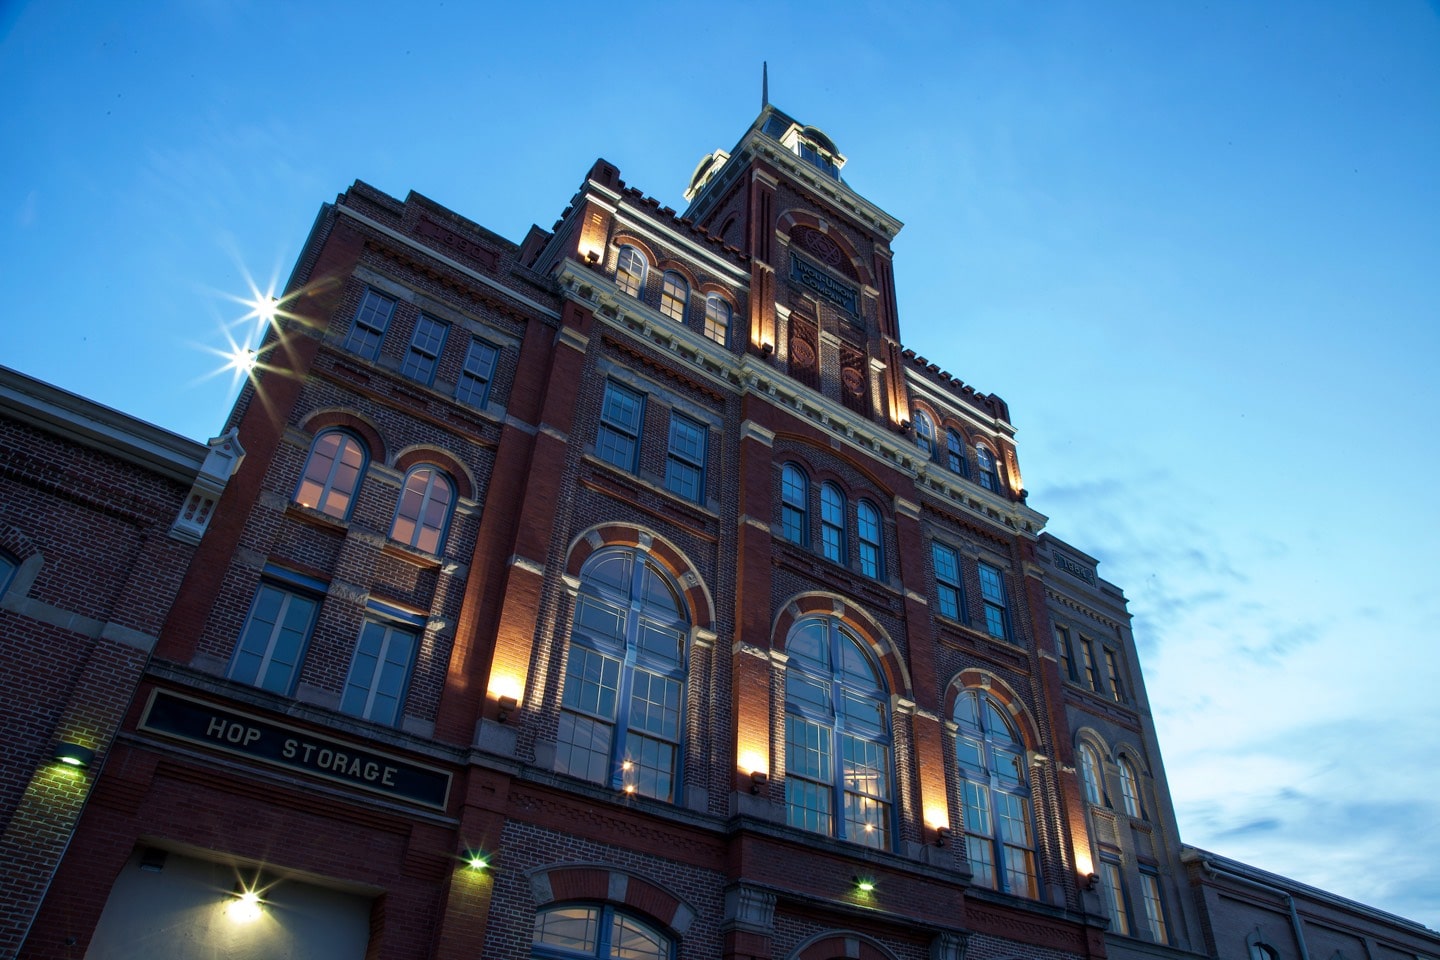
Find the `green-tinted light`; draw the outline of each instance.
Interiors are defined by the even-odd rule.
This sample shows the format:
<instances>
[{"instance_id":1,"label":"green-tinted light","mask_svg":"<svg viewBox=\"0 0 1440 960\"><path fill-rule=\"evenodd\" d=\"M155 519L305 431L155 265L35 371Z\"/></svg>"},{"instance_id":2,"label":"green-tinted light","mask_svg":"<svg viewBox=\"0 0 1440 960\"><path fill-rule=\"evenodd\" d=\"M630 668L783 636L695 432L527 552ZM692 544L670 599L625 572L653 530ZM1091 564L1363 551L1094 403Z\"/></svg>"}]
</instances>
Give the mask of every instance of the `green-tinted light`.
<instances>
[{"instance_id":1,"label":"green-tinted light","mask_svg":"<svg viewBox=\"0 0 1440 960\"><path fill-rule=\"evenodd\" d=\"M859 892L864 893L871 893L875 888L875 884L873 880L868 878L856 878L856 887Z\"/></svg>"},{"instance_id":2,"label":"green-tinted light","mask_svg":"<svg viewBox=\"0 0 1440 960\"><path fill-rule=\"evenodd\" d=\"M476 871L483 871L489 868L488 858L481 854L471 854L466 858L466 863L469 868Z\"/></svg>"}]
</instances>

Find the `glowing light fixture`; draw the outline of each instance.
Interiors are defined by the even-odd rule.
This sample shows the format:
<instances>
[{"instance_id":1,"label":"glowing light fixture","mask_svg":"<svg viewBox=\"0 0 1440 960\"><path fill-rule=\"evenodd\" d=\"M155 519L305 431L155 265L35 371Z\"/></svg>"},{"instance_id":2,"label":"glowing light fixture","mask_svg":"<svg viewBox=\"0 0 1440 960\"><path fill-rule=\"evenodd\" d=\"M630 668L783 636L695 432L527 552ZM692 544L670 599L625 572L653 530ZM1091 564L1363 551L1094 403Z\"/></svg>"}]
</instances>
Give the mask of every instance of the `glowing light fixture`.
<instances>
[{"instance_id":1,"label":"glowing light fixture","mask_svg":"<svg viewBox=\"0 0 1440 960\"><path fill-rule=\"evenodd\" d=\"M248 887L242 882L238 882L233 892L234 899L230 902L228 911L230 918L239 923L250 923L260 918L263 913L264 902L259 892L254 887Z\"/></svg>"},{"instance_id":2,"label":"glowing light fixture","mask_svg":"<svg viewBox=\"0 0 1440 960\"><path fill-rule=\"evenodd\" d=\"M935 828L935 846L939 848L945 847L951 835L951 829L947 826L940 826Z\"/></svg>"},{"instance_id":3,"label":"glowing light fixture","mask_svg":"<svg viewBox=\"0 0 1440 960\"><path fill-rule=\"evenodd\" d=\"M67 742L58 742L55 747L52 756L55 761L68 766L85 769L93 762L95 756L94 751L78 744Z\"/></svg>"},{"instance_id":4,"label":"glowing light fixture","mask_svg":"<svg viewBox=\"0 0 1440 960\"><path fill-rule=\"evenodd\" d=\"M750 773L750 790L751 794L759 794L762 789L768 784L768 774L762 770L755 770Z\"/></svg>"},{"instance_id":5,"label":"glowing light fixture","mask_svg":"<svg viewBox=\"0 0 1440 960\"><path fill-rule=\"evenodd\" d=\"M497 722L504 724L511 712L517 708L518 704L517 698L513 696L499 696L497 699Z\"/></svg>"},{"instance_id":6,"label":"glowing light fixture","mask_svg":"<svg viewBox=\"0 0 1440 960\"><path fill-rule=\"evenodd\" d=\"M853 880L857 891L863 894L868 894L874 892L876 885L873 878L856 876Z\"/></svg>"},{"instance_id":7,"label":"glowing light fixture","mask_svg":"<svg viewBox=\"0 0 1440 960\"><path fill-rule=\"evenodd\" d=\"M464 861L468 869L477 872L486 872L489 868L489 857L482 852L478 851L467 851Z\"/></svg>"}]
</instances>

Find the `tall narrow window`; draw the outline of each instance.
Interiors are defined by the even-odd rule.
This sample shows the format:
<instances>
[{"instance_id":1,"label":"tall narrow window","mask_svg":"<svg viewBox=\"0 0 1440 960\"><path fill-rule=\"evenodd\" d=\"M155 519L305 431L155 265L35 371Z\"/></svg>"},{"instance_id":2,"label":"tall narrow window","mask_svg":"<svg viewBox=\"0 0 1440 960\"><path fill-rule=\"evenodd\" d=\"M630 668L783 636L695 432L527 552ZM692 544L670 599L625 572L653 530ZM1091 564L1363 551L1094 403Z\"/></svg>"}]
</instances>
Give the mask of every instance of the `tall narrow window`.
<instances>
[{"instance_id":1,"label":"tall narrow window","mask_svg":"<svg viewBox=\"0 0 1440 960\"><path fill-rule=\"evenodd\" d=\"M978 477L981 486L988 490L999 492L999 483L994 456L988 446L982 443L977 443L975 448Z\"/></svg>"},{"instance_id":2,"label":"tall narrow window","mask_svg":"<svg viewBox=\"0 0 1440 960\"><path fill-rule=\"evenodd\" d=\"M327 430L318 435L313 444L294 498L297 503L340 519L346 519L349 515L365 465L366 453L358 438L342 430Z\"/></svg>"},{"instance_id":3,"label":"tall narrow window","mask_svg":"<svg viewBox=\"0 0 1440 960\"><path fill-rule=\"evenodd\" d=\"M591 556L582 570L569 646L555 766L559 772L607 785L614 789L668 801L677 799L682 735L685 652L688 622L676 583L642 550L610 547Z\"/></svg>"},{"instance_id":4,"label":"tall narrow window","mask_svg":"<svg viewBox=\"0 0 1440 960\"><path fill-rule=\"evenodd\" d=\"M1080 642L1085 682L1094 692L1101 693L1101 682L1093 648L1093 642L1089 639L1082 636Z\"/></svg>"},{"instance_id":5,"label":"tall narrow window","mask_svg":"<svg viewBox=\"0 0 1440 960\"><path fill-rule=\"evenodd\" d=\"M617 260L616 284L623 293L639 298L644 287L647 264L644 256L634 246L623 246L620 250Z\"/></svg>"},{"instance_id":6,"label":"tall narrow window","mask_svg":"<svg viewBox=\"0 0 1440 960\"><path fill-rule=\"evenodd\" d=\"M891 773L886 689L877 667L860 641L833 617L809 617L798 622L786 642L786 784L787 820L792 826L843 838L879 849L889 849Z\"/></svg>"},{"instance_id":7,"label":"tall narrow window","mask_svg":"<svg viewBox=\"0 0 1440 960\"><path fill-rule=\"evenodd\" d=\"M964 596L958 554L954 549L941 543L932 541L932 558L937 584L938 613L951 619L964 621Z\"/></svg>"},{"instance_id":8,"label":"tall narrow window","mask_svg":"<svg viewBox=\"0 0 1440 960\"><path fill-rule=\"evenodd\" d=\"M262 582L253 602L228 672L231 679L285 695L293 689L319 607L318 600L278 585Z\"/></svg>"},{"instance_id":9,"label":"tall narrow window","mask_svg":"<svg viewBox=\"0 0 1440 960\"><path fill-rule=\"evenodd\" d=\"M978 569L985 614L987 632L993 637L1000 639L1010 639L1009 613L1003 576L998 568L985 563L978 563Z\"/></svg>"},{"instance_id":10,"label":"tall narrow window","mask_svg":"<svg viewBox=\"0 0 1440 960\"><path fill-rule=\"evenodd\" d=\"M847 553L845 541L845 524L846 504L844 495L834 484L827 482L821 486L821 540L822 552L826 559L843 564L847 562Z\"/></svg>"},{"instance_id":11,"label":"tall narrow window","mask_svg":"<svg viewBox=\"0 0 1440 960\"><path fill-rule=\"evenodd\" d=\"M345 349L372 361L378 356L385 332L394 313L395 301L372 290L367 290L355 317L344 345Z\"/></svg>"},{"instance_id":12,"label":"tall narrow window","mask_svg":"<svg viewBox=\"0 0 1440 960\"><path fill-rule=\"evenodd\" d=\"M613 381L607 381L601 412L601 420L596 445L596 453L602 460L629 471L635 470L643 417L644 401L643 395L624 387Z\"/></svg>"},{"instance_id":13,"label":"tall narrow window","mask_svg":"<svg viewBox=\"0 0 1440 960\"><path fill-rule=\"evenodd\" d=\"M448 330L448 324L422 314L418 320L401 370L402 374L427 386L433 382Z\"/></svg>"},{"instance_id":14,"label":"tall narrow window","mask_svg":"<svg viewBox=\"0 0 1440 960\"><path fill-rule=\"evenodd\" d=\"M1078 748L1081 780L1086 802L1095 805L1102 805L1104 796L1102 785L1099 759L1094 749L1087 744L1082 743Z\"/></svg>"},{"instance_id":15,"label":"tall narrow window","mask_svg":"<svg viewBox=\"0 0 1440 960\"><path fill-rule=\"evenodd\" d=\"M924 410L918 410L915 414L914 423L916 444L920 447L927 457L933 456L936 442L934 422Z\"/></svg>"},{"instance_id":16,"label":"tall narrow window","mask_svg":"<svg viewBox=\"0 0 1440 960\"><path fill-rule=\"evenodd\" d=\"M390 533L392 539L427 553L435 554L440 552L453 501L453 486L448 477L434 467L422 466L410 471L404 483Z\"/></svg>"},{"instance_id":17,"label":"tall narrow window","mask_svg":"<svg viewBox=\"0 0 1440 960\"><path fill-rule=\"evenodd\" d=\"M705 335L712 340L723 345L727 342L732 313L730 306L724 299L715 294L709 294L706 299L705 322Z\"/></svg>"},{"instance_id":18,"label":"tall narrow window","mask_svg":"<svg viewBox=\"0 0 1440 960\"><path fill-rule=\"evenodd\" d=\"M963 440L959 432L953 429L946 429L946 443L947 465L950 470L962 476L968 477L969 473L965 453Z\"/></svg>"},{"instance_id":19,"label":"tall narrow window","mask_svg":"<svg viewBox=\"0 0 1440 960\"><path fill-rule=\"evenodd\" d=\"M687 281L677 272L668 271L663 274L660 303L660 311L666 316L679 322L684 322L689 290Z\"/></svg>"},{"instance_id":20,"label":"tall narrow window","mask_svg":"<svg viewBox=\"0 0 1440 960\"><path fill-rule=\"evenodd\" d=\"M418 644L417 629L390 622L371 618L365 621L351 663L340 705L342 712L392 726L399 721Z\"/></svg>"},{"instance_id":21,"label":"tall narrow window","mask_svg":"<svg viewBox=\"0 0 1440 960\"><path fill-rule=\"evenodd\" d=\"M701 425L678 413L672 413L671 417L666 472L666 486L670 491L695 502L704 503L704 478L707 432Z\"/></svg>"},{"instance_id":22,"label":"tall narrow window","mask_svg":"<svg viewBox=\"0 0 1440 960\"><path fill-rule=\"evenodd\" d=\"M785 538L792 542L803 546L809 544L808 515L808 478L797 465L786 463L782 472L781 495L782 531Z\"/></svg>"},{"instance_id":23,"label":"tall narrow window","mask_svg":"<svg viewBox=\"0 0 1440 960\"><path fill-rule=\"evenodd\" d=\"M488 394L495 370L498 356L497 348L486 342L473 338L469 346L456 391L456 398L462 402L478 407L484 407L488 400Z\"/></svg>"},{"instance_id":24,"label":"tall narrow window","mask_svg":"<svg viewBox=\"0 0 1440 960\"><path fill-rule=\"evenodd\" d=\"M536 913L532 936L533 956L543 958L563 958L580 957L601 960L670 960L674 953L672 941L657 929L609 906L566 905L552 908Z\"/></svg>"},{"instance_id":25,"label":"tall narrow window","mask_svg":"<svg viewBox=\"0 0 1440 960\"><path fill-rule=\"evenodd\" d=\"M1120 781L1123 805L1127 815L1138 818L1142 816L1142 809L1140 799L1138 777L1134 767L1127 759L1120 757L1117 761L1120 774Z\"/></svg>"},{"instance_id":26,"label":"tall narrow window","mask_svg":"<svg viewBox=\"0 0 1440 960\"><path fill-rule=\"evenodd\" d=\"M1130 926L1127 912L1121 871L1119 865L1113 862L1102 860L1100 864L1101 884L1111 921L1111 930L1122 935L1130 935Z\"/></svg>"},{"instance_id":27,"label":"tall narrow window","mask_svg":"<svg viewBox=\"0 0 1440 960\"><path fill-rule=\"evenodd\" d=\"M1168 934L1157 875L1143 871L1140 875L1142 899L1151 935L1155 942L1163 944L1168 942Z\"/></svg>"},{"instance_id":28,"label":"tall narrow window","mask_svg":"<svg viewBox=\"0 0 1440 960\"><path fill-rule=\"evenodd\" d=\"M19 565L15 558L5 551L0 551L0 597L4 596Z\"/></svg>"},{"instance_id":29,"label":"tall narrow window","mask_svg":"<svg viewBox=\"0 0 1440 960\"><path fill-rule=\"evenodd\" d=\"M857 507L857 528L859 543L859 558L861 574L873 578L881 578L884 568L882 531L879 510L867 500L860 500Z\"/></svg>"},{"instance_id":30,"label":"tall narrow window","mask_svg":"<svg viewBox=\"0 0 1440 960\"><path fill-rule=\"evenodd\" d=\"M1061 663L1062 679L1073 681L1077 679L1073 655L1071 634L1067 627L1055 625L1055 640Z\"/></svg>"},{"instance_id":31,"label":"tall narrow window","mask_svg":"<svg viewBox=\"0 0 1440 960\"><path fill-rule=\"evenodd\" d=\"M1107 672L1110 695L1113 700L1121 703L1126 702L1125 686L1120 670L1117 654L1113 649L1106 647L1103 651Z\"/></svg>"},{"instance_id":32,"label":"tall narrow window","mask_svg":"<svg viewBox=\"0 0 1440 960\"><path fill-rule=\"evenodd\" d=\"M988 694L967 690L957 698L953 716L957 726L956 745L962 791L967 854L976 884L1032 898L1038 896L1029 784L1023 744L1007 711Z\"/></svg>"}]
</instances>

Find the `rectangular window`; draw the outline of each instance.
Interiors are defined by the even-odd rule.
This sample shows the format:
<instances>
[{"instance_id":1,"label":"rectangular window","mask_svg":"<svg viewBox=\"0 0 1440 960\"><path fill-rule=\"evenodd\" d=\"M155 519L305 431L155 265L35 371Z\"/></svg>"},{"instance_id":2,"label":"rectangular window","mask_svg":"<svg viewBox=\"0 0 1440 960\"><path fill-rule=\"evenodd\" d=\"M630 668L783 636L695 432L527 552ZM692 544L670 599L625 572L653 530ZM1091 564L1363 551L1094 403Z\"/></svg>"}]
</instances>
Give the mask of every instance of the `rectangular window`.
<instances>
[{"instance_id":1,"label":"rectangular window","mask_svg":"<svg viewBox=\"0 0 1440 960\"><path fill-rule=\"evenodd\" d=\"M1077 679L1073 657L1070 632L1067 627L1056 625L1055 630L1056 644L1061 666L1062 678L1073 682Z\"/></svg>"},{"instance_id":2,"label":"rectangular window","mask_svg":"<svg viewBox=\"0 0 1440 960\"><path fill-rule=\"evenodd\" d=\"M1120 673L1118 658L1116 652L1109 648L1102 648L1107 670L1110 693L1113 700L1122 703L1127 702L1124 683Z\"/></svg>"},{"instance_id":3,"label":"rectangular window","mask_svg":"<svg viewBox=\"0 0 1440 960\"><path fill-rule=\"evenodd\" d=\"M1094 655L1092 641L1082 636L1080 642L1085 680L1091 689L1097 693L1101 692L1101 686Z\"/></svg>"},{"instance_id":4,"label":"rectangular window","mask_svg":"<svg viewBox=\"0 0 1440 960\"><path fill-rule=\"evenodd\" d=\"M961 580L958 554L953 548L937 542L932 542L932 559L937 583L938 609L940 615L956 620L964 621L964 598Z\"/></svg>"},{"instance_id":5,"label":"rectangular window","mask_svg":"<svg viewBox=\"0 0 1440 960\"><path fill-rule=\"evenodd\" d=\"M704 475L707 432L701 425L677 413L672 413L671 418L666 470L666 486L668 490L694 502L704 503Z\"/></svg>"},{"instance_id":6,"label":"rectangular window","mask_svg":"<svg viewBox=\"0 0 1440 960\"><path fill-rule=\"evenodd\" d=\"M344 345L345 349L372 361L378 356L385 332L394 312L395 301L372 290L367 290Z\"/></svg>"},{"instance_id":7,"label":"rectangular window","mask_svg":"<svg viewBox=\"0 0 1440 960\"><path fill-rule=\"evenodd\" d=\"M481 340L473 339L470 344L457 386L456 399L476 407L484 407L488 401L488 394L498 358L497 348Z\"/></svg>"},{"instance_id":8,"label":"rectangular window","mask_svg":"<svg viewBox=\"0 0 1440 960\"><path fill-rule=\"evenodd\" d=\"M1145 911L1152 938L1158 943L1168 943L1168 935L1158 881L1156 875L1143 871L1140 876L1142 896Z\"/></svg>"},{"instance_id":9,"label":"rectangular window","mask_svg":"<svg viewBox=\"0 0 1440 960\"><path fill-rule=\"evenodd\" d=\"M559 772L597 783L607 783L610 779L610 757L619 690L621 662L584 647L571 644L558 734L556 768Z\"/></svg>"},{"instance_id":10,"label":"rectangular window","mask_svg":"<svg viewBox=\"0 0 1440 960\"><path fill-rule=\"evenodd\" d=\"M317 599L268 583L262 583L255 597L228 673L231 679L285 695L292 691L319 607Z\"/></svg>"},{"instance_id":11,"label":"rectangular window","mask_svg":"<svg viewBox=\"0 0 1440 960\"><path fill-rule=\"evenodd\" d=\"M428 386L432 384L449 325L422 314L419 318L401 369L402 374Z\"/></svg>"},{"instance_id":12,"label":"rectangular window","mask_svg":"<svg viewBox=\"0 0 1440 960\"><path fill-rule=\"evenodd\" d=\"M1102 887L1112 923L1111 931L1128 936L1131 932L1126 908L1120 868L1118 864L1108 861L1101 861L1100 865L1101 869Z\"/></svg>"},{"instance_id":13,"label":"rectangular window","mask_svg":"<svg viewBox=\"0 0 1440 960\"><path fill-rule=\"evenodd\" d=\"M1001 639L1009 639L1010 631L1006 593L1002 575L999 569L981 562L978 567L982 598L984 603L987 632L993 637Z\"/></svg>"},{"instance_id":14,"label":"rectangular window","mask_svg":"<svg viewBox=\"0 0 1440 960\"><path fill-rule=\"evenodd\" d=\"M644 407L644 396L609 380L606 385L601 412L601 423L596 443L596 453L602 460L629 471L635 471Z\"/></svg>"},{"instance_id":15,"label":"rectangular window","mask_svg":"<svg viewBox=\"0 0 1440 960\"><path fill-rule=\"evenodd\" d=\"M390 622L367 618L362 628L350 668L340 706L342 712L392 726L399 722L411 671L418 645L418 630Z\"/></svg>"},{"instance_id":16,"label":"rectangular window","mask_svg":"<svg viewBox=\"0 0 1440 960\"><path fill-rule=\"evenodd\" d=\"M832 829L832 730L793 715L786 715L786 776L787 822L792 826L828 835Z\"/></svg>"}]
</instances>

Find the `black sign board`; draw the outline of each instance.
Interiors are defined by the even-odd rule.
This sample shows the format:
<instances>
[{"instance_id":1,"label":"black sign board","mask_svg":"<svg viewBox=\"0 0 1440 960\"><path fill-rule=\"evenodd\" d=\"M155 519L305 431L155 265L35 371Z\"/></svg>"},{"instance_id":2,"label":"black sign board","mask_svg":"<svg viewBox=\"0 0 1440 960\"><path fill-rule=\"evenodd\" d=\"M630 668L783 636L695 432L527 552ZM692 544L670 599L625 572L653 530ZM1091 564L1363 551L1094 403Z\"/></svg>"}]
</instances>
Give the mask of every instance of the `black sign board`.
<instances>
[{"instance_id":1,"label":"black sign board","mask_svg":"<svg viewBox=\"0 0 1440 960\"><path fill-rule=\"evenodd\" d=\"M791 252L790 261L791 266L790 278L812 289L822 297L845 310L853 316L859 317L859 297L857 289L833 277L818 266Z\"/></svg>"},{"instance_id":2,"label":"black sign board","mask_svg":"<svg viewBox=\"0 0 1440 960\"><path fill-rule=\"evenodd\" d=\"M450 779L448 773L298 729L157 689L153 691L140 724L140 728L270 764L441 810L446 808Z\"/></svg>"}]
</instances>

